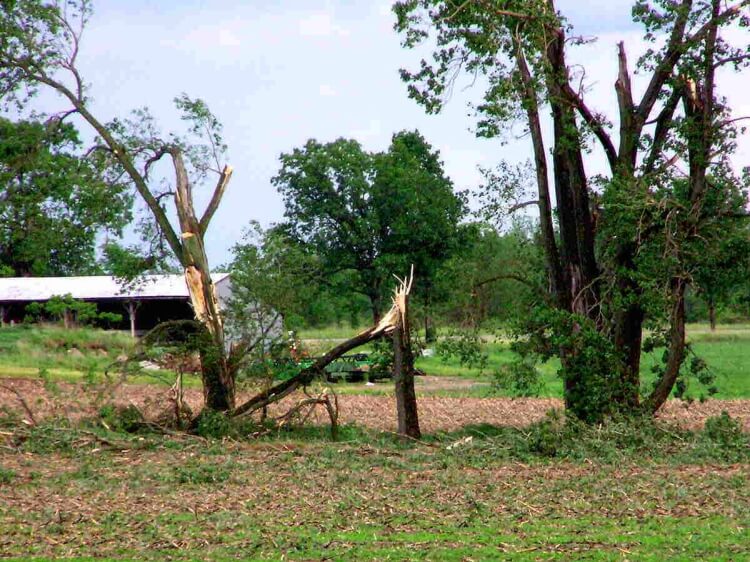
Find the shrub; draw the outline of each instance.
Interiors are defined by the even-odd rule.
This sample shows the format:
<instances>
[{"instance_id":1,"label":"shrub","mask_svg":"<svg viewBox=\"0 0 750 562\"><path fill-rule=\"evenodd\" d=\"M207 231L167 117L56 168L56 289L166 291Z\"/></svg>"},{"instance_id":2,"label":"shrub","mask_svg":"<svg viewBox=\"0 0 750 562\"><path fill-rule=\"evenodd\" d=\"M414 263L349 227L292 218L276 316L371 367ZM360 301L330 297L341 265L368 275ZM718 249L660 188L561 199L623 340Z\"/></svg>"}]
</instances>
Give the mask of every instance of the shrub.
<instances>
[{"instance_id":1,"label":"shrub","mask_svg":"<svg viewBox=\"0 0 750 562\"><path fill-rule=\"evenodd\" d=\"M132 405L121 407L110 405L105 405L99 411L100 422L111 431L132 433L137 431L143 427L144 419L142 412L136 406Z\"/></svg>"},{"instance_id":2,"label":"shrub","mask_svg":"<svg viewBox=\"0 0 750 562\"><path fill-rule=\"evenodd\" d=\"M195 431L197 435L207 438L215 438L217 439L228 436L232 430L232 425L230 419L223 413L208 409L204 409L200 414L197 420Z\"/></svg>"},{"instance_id":3,"label":"shrub","mask_svg":"<svg viewBox=\"0 0 750 562\"><path fill-rule=\"evenodd\" d=\"M532 362L526 359L522 359L502 366L494 373L493 387L505 391L512 396L517 397L532 397L539 396L544 389L544 384L539 371Z\"/></svg>"}]
</instances>

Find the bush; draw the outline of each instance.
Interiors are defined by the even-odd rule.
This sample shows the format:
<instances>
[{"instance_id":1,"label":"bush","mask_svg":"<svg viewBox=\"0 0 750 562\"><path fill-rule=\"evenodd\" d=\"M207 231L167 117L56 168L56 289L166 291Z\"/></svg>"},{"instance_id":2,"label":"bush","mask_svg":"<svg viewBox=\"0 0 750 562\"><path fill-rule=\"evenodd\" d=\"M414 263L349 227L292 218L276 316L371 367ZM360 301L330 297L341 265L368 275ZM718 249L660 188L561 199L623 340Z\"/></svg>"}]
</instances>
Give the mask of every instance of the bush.
<instances>
[{"instance_id":1,"label":"bush","mask_svg":"<svg viewBox=\"0 0 750 562\"><path fill-rule=\"evenodd\" d=\"M741 421L733 418L724 410L720 415L711 417L706 420L704 427L699 436L699 443L702 447L705 455L731 462L739 462L750 456L750 436L743 432Z\"/></svg>"},{"instance_id":2,"label":"bush","mask_svg":"<svg viewBox=\"0 0 750 562\"><path fill-rule=\"evenodd\" d=\"M712 416L707 419L702 433L708 439L724 446L733 446L739 443L743 444L747 444L747 437L743 434L741 422L731 417L725 410L718 416Z\"/></svg>"},{"instance_id":3,"label":"bush","mask_svg":"<svg viewBox=\"0 0 750 562\"><path fill-rule=\"evenodd\" d=\"M544 384L539 371L532 362L524 359L501 366L494 374L493 387L497 389L502 390L515 397L534 397L539 396L544 389Z\"/></svg>"},{"instance_id":4,"label":"bush","mask_svg":"<svg viewBox=\"0 0 750 562\"><path fill-rule=\"evenodd\" d=\"M199 415L195 428L196 434L205 438L214 438L219 439L228 436L232 431L232 425L230 419L223 413L208 409L204 409Z\"/></svg>"},{"instance_id":5,"label":"bush","mask_svg":"<svg viewBox=\"0 0 750 562\"><path fill-rule=\"evenodd\" d=\"M142 412L136 406L132 405L121 407L110 405L104 405L99 412L100 421L104 426L112 431L119 432L134 433L143 427L144 419Z\"/></svg>"}]
</instances>

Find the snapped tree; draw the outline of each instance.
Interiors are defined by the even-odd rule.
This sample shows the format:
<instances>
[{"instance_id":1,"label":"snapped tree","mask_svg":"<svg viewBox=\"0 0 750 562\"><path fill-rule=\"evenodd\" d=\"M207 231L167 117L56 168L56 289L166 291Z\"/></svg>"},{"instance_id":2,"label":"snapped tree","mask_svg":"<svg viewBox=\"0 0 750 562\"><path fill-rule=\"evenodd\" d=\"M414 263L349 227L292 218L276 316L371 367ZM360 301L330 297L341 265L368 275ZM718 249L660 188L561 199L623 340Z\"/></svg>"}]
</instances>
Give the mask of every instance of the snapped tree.
<instances>
[{"instance_id":1,"label":"snapped tree","mask_svg":"<svg viewBox=\"0 0 750 562\"><path fill-rule=\"evenodd\" d=\"M76 114L98 134L97 144L90 150L108 158L113 168L130 182L152 215L160 236L183 268L196 319L207 330L212 344L201 351L203 389L206 407L216 410L228 410L235 406L235 362L228 354L225 347L224 329L204 244L204 235L219 205L232 173L232 167L222 164L226 149L221 136L221 125L202 100L190 100L184 93L174 101L189 125L189 135L185 138L161 135L147 110L136 110L129 119L105 122L93 114L83 78L77 65L82 33L92 13L91 0L11 0L0 3L0 96L4 102L25 106L39 89L48 89L58 93L71 105L67 111L50 119L50 127ZM193 206L193 186L203 181L211 173L218 177L207 208L199 215ZM150 177L153 166L166 157L171 163L175 177L168 189L159 191L157 181ZM172 199L178 220L177 227L170 222L164 204L167 198Z\"/></svg>"},{"instance_id":2,"label":"snapped tree","mask_svg":"<svg viewBox=\"0 0 750 562\"><path fill-rule=\"evenodd\" d=\"M513 206L536 205L553 307L536 310L528 327L528 349L560 356L566 407L580 418L594 422L614 409L655 411L664 403L681 373L685 358L685 292L696 273L698 249L704 241L718 238L725 227L745 214L731 161L737 122L717 93L718 73L748 66L748 45L733 46L725 38L748 27L747 0L728 6L721 0L636 1L633 8L633 19L644 26L646 41L652 44L636 65L644 80L643 94L636 100L625 43L617 47L618 71L614 88L618 106L616 134L606 117L591 109L585 100L584 74L574 72L568 62L566 49L585 40L574 36L552 0L404 0L396 3L397 27L410 49L429 38L435 46L431 62L423 60L417 72L401 71L411 96L432 112L439 111L461 71L482 76L487 86L477 107L479 134L496 138L514 121L524 122L533 150L536 198ZM642 401L640 372L643 332L648 323L665 330L666 360L654 387ZM585 153L597 144L609 167L606 178L588 175ZM551 171L542 123L545 109L551 113Z\"/></svg>"}]
</instances>

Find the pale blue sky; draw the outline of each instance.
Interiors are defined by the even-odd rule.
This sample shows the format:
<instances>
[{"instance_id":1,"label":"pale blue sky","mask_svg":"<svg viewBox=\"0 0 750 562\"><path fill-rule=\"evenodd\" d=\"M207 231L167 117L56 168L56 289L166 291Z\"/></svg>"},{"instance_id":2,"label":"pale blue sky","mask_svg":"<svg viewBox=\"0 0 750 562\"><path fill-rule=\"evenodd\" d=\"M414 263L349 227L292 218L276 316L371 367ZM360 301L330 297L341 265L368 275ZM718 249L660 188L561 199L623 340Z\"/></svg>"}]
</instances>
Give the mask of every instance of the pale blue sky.
<instances>
[{"instance_id":1,"label":"pale blue sky","mask_svg":"<svg viewBox=\"0 0 750 562\"><path fill-rule=\"evenodd\" d=\"M325 142L341 136L356 138L371 150L385 149L394 131L418 128L441 153L447 170L458 188L472 188L479 180L477 165L489 166L501 159L524 160L530 156L527 140L511 138L508 144L474 138L466 104L477 92L459 90L441 115L428 116L408 97L398 75L399 66L413 66L419 55L401 49L388 1L316 0L186 0L97 0L96 11L83 40L80 64L94 101L94 112L103 120L125 115L132 108L148 105L166 130L180 126L171 99L182 92L204 99L224 124L230 162L236 172L206 239L212 264L222 264L250 219L267 225L282 218L282 202L268 180L277 172L279 154L293 149L313 137ZM625 40L634 61L641 44L638 31L630 21L630 0L595 1L565 0L557 4L582 34L600 36L599 42L573 55L571 61L586 62L591 106L614 115L615 42ZM600 155L592 154L589 163L593 172L601 165ZM750 110L744 91L737 99ZM45 98L44 106L51 108L57 103ZM746 142L741 156L748 162Z\"/></svg>"}]
</instances>

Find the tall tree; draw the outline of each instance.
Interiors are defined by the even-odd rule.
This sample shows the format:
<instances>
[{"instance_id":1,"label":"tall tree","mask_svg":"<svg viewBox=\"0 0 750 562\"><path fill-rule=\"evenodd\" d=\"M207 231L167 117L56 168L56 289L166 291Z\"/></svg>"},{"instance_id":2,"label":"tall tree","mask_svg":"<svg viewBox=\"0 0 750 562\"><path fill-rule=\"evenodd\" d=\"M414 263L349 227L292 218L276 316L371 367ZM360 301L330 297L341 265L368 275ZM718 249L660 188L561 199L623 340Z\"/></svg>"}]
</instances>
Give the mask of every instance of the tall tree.
<instances>
[{"instance_id":1,"label":"tall tree","mask_svg":"<svg viewBox=\"0 0 750 562\"><path fill-rule=\"evenodd\" d=\"M105 230L118 234L130 220L132 200L127 183L109 183L102 175L95 157L86 157L80 153L81 142L74 127L68 124L51 128L40 122L28 121L13 122L0 117L0 268L5 274L18 276L73 275L94 271L96 267L96 252L97 234Z\"/></svg>"},{"instance_id":2,"label":"tall tree","mask_svg":"<svg viewBox=\"0 0 750 562\"><path fill-rule=\"evenodd\" d=\"M532 204L537 205L554 312L534 316L530 329L560 356L567 407L582 419L598 420L614 407L636 410L639 406L641 344L645 321L666 318L669 325L669 354L662 378L645 403L652 410L658 409L669 394L684 360L684 294L695 264L685 249L712 229L741 213L731 192L724 190L718 216L704 212L709 174L727 179L722 185L736 185L729 160L732 151L733 121L716 97L716 70L726 66L745 67L749 58L747 46L734 47L721 38L720 30L747 25L746 0L726 8L721 0L636 1L632 16L645 27L646 39L656 44L637 62L640 72L646 74L644 93L636 100L625 44L618 44L618 74L614 89L618 104L618 139L610 133L608 120L588 106L579 79L570 69L566 50L583 39L569 36L570 28L551 0L405 0L396 3L397 25L407 47L415 47L430 36L437 46L431 63L424 60L418 72L401 71L412 96L430 111L439 111L454 80L463 70L484 76L488 85L478 109L480 135L497 136L515 119L524 120L532 143L538 193ZM609 176L602 180L589 178L585 164L589 137L598 144L609 166ZM542 132L542 108L550 109L552 136L550 180L547 148ZM644 256L655 256L658 248L665 250L670 268L658 268ZM689 189L681 193L674 181L683 165L688 167ZM652 301L656 295L661 306L657 314Z\"/></svg>"},{"instance_id":3,"label":"tall tree","mask_svg":"<svg viewBox=\"0 0 750 562\"><path fill-rule=\"evenodd\" d=\"M208 333L211 344L202 355L202 375L205 403L209 409L230 410L235 404L235 374L225 348L224 329L204 243L204 235L219 205L232 173L232 167L222 164L226 149L221 136L221 125L202 100L191 100L184 94L174 100L190 130L185 138L174 135L162 136L148 110L136 110L130 119L106 122L93 114L85 83L77 65L83 31L92 13L92 2L88 0L10 0L0 4L0 95L5 103L15 103L23 107L39 89L48 89L61 95L70 107L56 122L76 114L99 135L94 149L109 158L113 167L130 182L151 213L163 239L183 268L196 318ZM193 202L193 187L203 182L210 173L217 177L211 200L201 215L196 212ZM160 182L149 175L154 165L162 159L169 159L175 176L167 190L159 189ZM165 197L173 200L178 225L171 223L164 205Z\"/></svg>"},{"instance_id":4,"label":"tall tree","mask_svg":"<svg viewBox=\"0 0 750 562\"><path fill-rule=\"evenodd\" d=\"M453 251L457 239L458 223L463 215L465 206L462 197L455 193L451 182L444 174L438 155L418 132L402 132L394 135L388 152L369 154L356 141L340 139L325 145L311 139L305 146L281 157L281 170L273 180L283 197L288 228L300 240L313 246L327 275L346 271L354 274L341 278L346 290L361 293L369 299L373 318L376 323L382 312L385 282L394 271L405 271L414 263L423 291L428 291L436 268Z\"/></svg>"}]
</instances>

